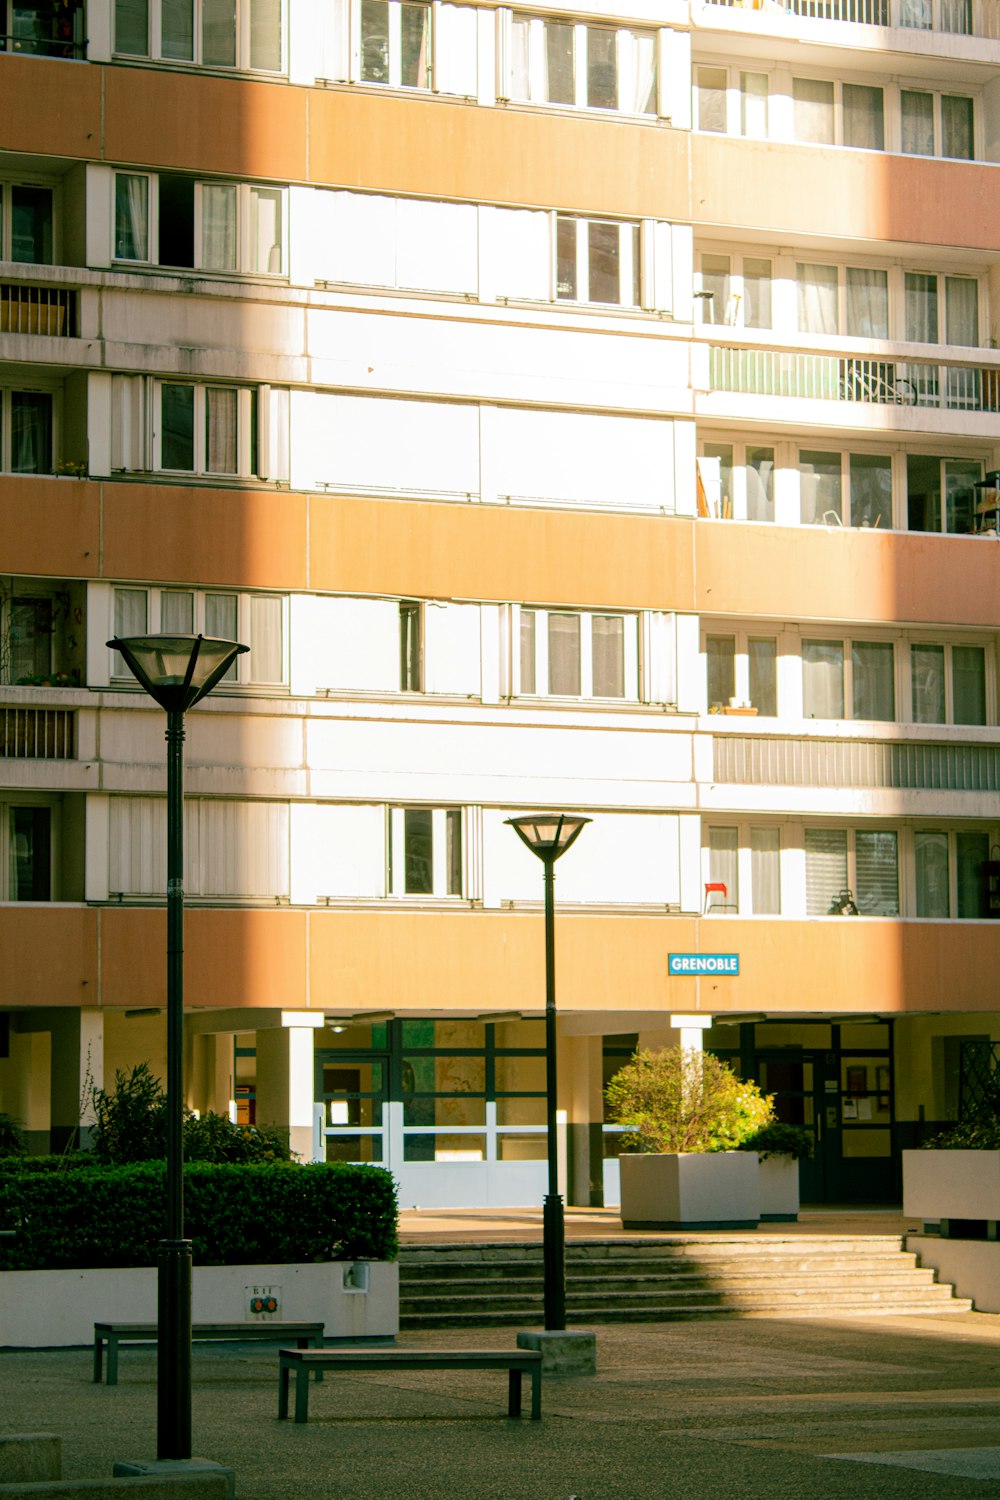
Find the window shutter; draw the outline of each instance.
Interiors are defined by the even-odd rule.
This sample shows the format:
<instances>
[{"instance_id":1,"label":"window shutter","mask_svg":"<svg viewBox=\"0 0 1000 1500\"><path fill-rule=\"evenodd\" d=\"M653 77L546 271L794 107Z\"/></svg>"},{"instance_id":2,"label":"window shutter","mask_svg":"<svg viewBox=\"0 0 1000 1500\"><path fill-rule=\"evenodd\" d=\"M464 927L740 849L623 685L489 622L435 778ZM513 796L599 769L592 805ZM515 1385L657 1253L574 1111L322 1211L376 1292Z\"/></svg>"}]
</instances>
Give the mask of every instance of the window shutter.
<instances>
[{"instance_id":1,"label":"window shutter","mask_svg":"<svg viewBox=\"0 0 1000 1500\"><path fill-rule=\"evenodd\" d=\"M672 227L669 223L643 219L641 226L641 301L644 308L670 313L672 309L674 292L673 278Z\"/></svg>"},{"instance_id":2,"label":"window shutter","mask_svg":"<svg viewBox=\"0 0 1000 1500\"><path fill-rule=\"evenodd\" d=\"M255 683L280 684L284 681L282 638L283 600L277 595L253 595L250 600L249 663L250 680Z\"/></svg>"},{"instance_id":3,"label":"window shutter","mask_svg":"<svg viewBox=\"0 0 1000 1500\"><path fill-rule=\"evenodd\" d=\"M258 388L258 447L257 464L258 476L263 479L287 483L289 479L289 390L264 385Z\"/></svg>"},{"instance_id":4,"label":"window shutter","mask_svg":"<svg viewBox=\"0 0 1000 1500\"><path fill-rule=\"evenodd\" d=\"M671 613L647 610L642 617L643 636L642 643L642 702L676 704L676 641L675 616Z\"/></svg>"},{"instance_id":5,"label":"window shutter","mask_svg":"<svg viewBox=\"0 0 1000 1500\"><path fill-rule=\"evenodd\" d=\"M899 916L897 834L891 831L859 831L855 834L856 854L856 882L855 899L861 913L873 915Z\"/></svg>"},{"instance_id":6,"label":"window shutter","mask_svg":"<svg viewBox=\"0 0 1000 1500\"><path fill-rule=\"evenodd\" d=\"M350 67L350 35L351 5L350 0L325 0L318 7L317 29L318 53L316 76L333 81L348 81L352 75Z\"/></svg>"},{"instance_id":7,"label":"window shutter","mask_svg":"<svg viewBox=\"0 0 1000 1500\"><path fill-rule=\"evenodd\" d=\"M424 685L427 692L459 694L478 697L480 692L481 656L479 606L429 601L424 608Z\"/></svg>"},{"instance_id":8,"label":"window shutter","mask_svg":"<svg viewBox=\"0 0 1000 1500\"><path fill-rule=\"evenodd\" d=\"M150 431L147 383L145 376L115 375L112 379L112 407L111 470L143 471L150 469L149 452Z\"/></svg>"},{"instance_id":9,"label":"window shutter","mask_svg":"<svg viewBox=\"0 0 1000 1500\"><path fill-rule=\"evenodd\" d=\"M847 888L847 835L845 830L807 828L804 832L806 869L806 908L808 916L824 916L828 914L834 898Z\"/></svg>"},{"instance_id":10,"label":"window shutter","mask_svg":"<svg viewBox=\"0 0 1000 1500\"><path fill-rule=\"evenodd\" d=\"M691 96L691 45L690 34L665 27L658 32L658 114L667 118L675 129L690 129L692 121Z\"/></svg>"},{"instance_id":11,"label":"window shutter","mask_svg":"<svg viewBox=\"0 0 1000 1500\"><path fill-rule=\"evenodd\" d=\"M478 90L478 16L476 8L445 3L440 0L433 0L433 44L432 61L434 90L470 98L476 97Z\"/></svg>"}]
</instances>

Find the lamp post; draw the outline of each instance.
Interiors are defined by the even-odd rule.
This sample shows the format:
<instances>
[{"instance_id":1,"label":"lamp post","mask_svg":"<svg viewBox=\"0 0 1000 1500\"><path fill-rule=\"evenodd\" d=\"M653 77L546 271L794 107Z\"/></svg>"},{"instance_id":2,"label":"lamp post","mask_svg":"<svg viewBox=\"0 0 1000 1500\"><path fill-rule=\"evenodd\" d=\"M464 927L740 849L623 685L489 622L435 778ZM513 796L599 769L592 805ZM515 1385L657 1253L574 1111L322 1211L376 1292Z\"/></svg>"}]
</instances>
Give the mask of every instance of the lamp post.
<instances>
[{"instance_id":1,"label":"lamp post","mask_svg":"<svg viewBox=\"0 0 1000 1500\"><path fill-rule=\"evenodd\" d=\"M238 655L249 648L234 642L197 636L152 635L113 639L106 644L119 652L140 684L167 713L167 1099L166 1239L158 1245L157 1458L173 1460L191 1458L191 1242L184 1239L183 1194L184 1028L183 1017L183 772L184 714L217 685Z\"/></svg>"},{"instance_id":2,"label":"lamp post","mask_svg":"<svg viewBox=\"0 0 1000 1500\"><path fill-rule=\"evenodd\" d=\"M544 863L546 991L546 1109L548 1180L543 1215L544 1323L546 1332L565 1330L565 1247L564 1208L558 1180L558 1148L556 1123L557 1086L554 919L554 863L576 839L590 819L557 813L522 816L506 820L529 849Z\"/></svg>"}]
</instances>

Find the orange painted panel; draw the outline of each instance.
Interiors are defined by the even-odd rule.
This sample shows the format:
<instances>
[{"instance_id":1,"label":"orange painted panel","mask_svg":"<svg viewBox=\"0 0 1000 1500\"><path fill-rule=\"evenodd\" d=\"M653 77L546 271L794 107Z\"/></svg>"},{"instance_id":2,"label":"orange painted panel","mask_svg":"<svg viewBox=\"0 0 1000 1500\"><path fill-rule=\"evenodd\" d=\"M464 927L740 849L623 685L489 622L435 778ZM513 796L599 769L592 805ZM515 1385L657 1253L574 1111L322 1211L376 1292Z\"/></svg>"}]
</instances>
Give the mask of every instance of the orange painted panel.
<instances>
[{"instance_id":1,"label":"orange painted panel","mask_svg":"<svg viewBox=\"0 0 1000 1500\"><path fill-rule=\"evenodd\" d=\"M22 475L0 475L0 535L2 542L1 565L3 572L79 578L97 577L99 565L100 527L98 485L84 481Z\"/></svg>"},{"instance_id":2,"label":"orange painted panel","mask_svg":"<svg viewBox=\"0 0 1000 1500\"><path fill-rule=\"evenodd\" d=\"M184 998L186 1007L225 1008L238 1006L304 1008L306 1004L306 915L300 912L226 909L219 910L191 909L185 913L185 953ZM102 997L104 1005L125 1007L162 1006L166 1003L166 909L104 908L101 913L101 955Z\"/></svg>"},{"instance_id":3,"label":"orange painted panel","mask_svg":"<svg viewBox=\"0 0 1000 1500\"><path fill-rule=\"evenodd\" d=\"M102 69L54 59L27 58L4 55L0 57L0 137L4 150L82 159L96 159L100 155Z\"/></svg>"},{"instance_id":4,"label":"orange painted panel","mask_svg":"<svg viewBox=\"0 0 1000 1500\"><path fill-rule=\"evenodd\" d=\"M783 618L880 621L995 626L1000 616L1000 580L991 544L979 538L930 536L925 534L879 534L873 531L816 527L782 528L703 522L696 526L695 545L697 586L693 608L703 612Z\"/></svg>"},{"instance_id":5,"label":"orange painted panel","mask_svg":"<svg viewBox=\"0 0 1000 1500\"><path fill-rule=\"evenodd\" d=\"M103 576L116 579L165 580L275 588L306 587L306 498L298 494L169 486L120 484L104 486L104 531Z\"/></svg>"},{"instance_id":6,"label":"orange painted panel","mask_svg":"<svg viewBox=\"0 0 1000 1500\"><path fill-rule=\"evenodd\" d=\"M94 1006L98 1004L97 912L79 907L0 905L0 999L0 1008L18 1008L24 1006Z\"/></svg>"},{"instance_id":7,"label":"orange painted panel","mask_svg":"<svg viewBox=\"0 0 1000 1500\"><path fill-rule=\"evenodd\" d=\"M697 191L693 214L694 222L727 224L738 228L783 231L794 237L811 234L970 247L994 251L1000 247L1000 225L995 210L995 168L992 164L945 162L927 158L817 148L731 138L712 134L692 135L692 172Z\"/></svg>"},{"instance_id":8,"label":"orange painted panel","mask_svg":"<svg viewBox=\"0 0 1000 1500\"><path fill-rule=\"evenodd\" d=\"M693 596L692 522L677 518L608 515L422 502L397 502L327 496L310 498L311 589L443 597L690 609Z\"/></svg>"},{"instance_id":9,"label":"orange painted panel","mask_svg":"<svg viewBox=\"0 0 1000 1500\"><path fill-rule=\"evenodd\" d=\"M113 68L105 69L104 160L298 181L305 179L307 157L306 90L280 85L156 70Z\"/></svg>"}]
</instances>

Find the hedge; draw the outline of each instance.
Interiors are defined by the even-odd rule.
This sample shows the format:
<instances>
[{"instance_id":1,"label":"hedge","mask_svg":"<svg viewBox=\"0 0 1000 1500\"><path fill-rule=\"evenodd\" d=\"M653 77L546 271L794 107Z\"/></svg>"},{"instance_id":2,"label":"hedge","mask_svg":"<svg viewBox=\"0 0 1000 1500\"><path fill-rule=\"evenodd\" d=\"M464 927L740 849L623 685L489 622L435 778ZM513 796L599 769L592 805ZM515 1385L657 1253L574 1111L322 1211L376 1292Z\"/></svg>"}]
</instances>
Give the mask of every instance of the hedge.
<instances>
[{"instance_id":1,"label":"hedge","mask_svg":"<svg viewBox=\"0 0 1000 1500\"><path fill-rule=\"evenodd\" d=\"M194 1264L209 1265L395 1259L397 1247L395 1183L383 1168L357 1164L290 1164L244 1165L193 1163L184 1166L185 1235L192 1240ZM59 1170L59 1158L5 1160L0 1168L0 1228L16 1228L14 1239L0 1238L0 1270L154 1266L157 1242L165 1236L165 1164L153 1162L120 1167L84 1166L78 1157Z\"/></svg>"}]
</instances>

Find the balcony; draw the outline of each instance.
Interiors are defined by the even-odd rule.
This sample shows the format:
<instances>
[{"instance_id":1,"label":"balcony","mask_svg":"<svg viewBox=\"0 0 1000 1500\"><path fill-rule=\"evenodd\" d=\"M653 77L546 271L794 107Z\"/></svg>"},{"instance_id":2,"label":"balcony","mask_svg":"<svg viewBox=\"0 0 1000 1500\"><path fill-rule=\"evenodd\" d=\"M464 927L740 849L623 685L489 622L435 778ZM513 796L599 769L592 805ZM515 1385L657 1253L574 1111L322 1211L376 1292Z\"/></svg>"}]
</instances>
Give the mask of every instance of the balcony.
<instances>
[{"instance_id":1,"label":"balcony","mask_svg":"<svg viewBox=\"0 0 1000 1500\"><path fill-rule=\"evenodd\" d=\"M0 704L0 758L25 760L72 760L76 754L76 715L75 710Z\"/></svg>"},{"instance_id":2,"label":"balcony","mask_svg":"<svg viewBox=\"0 0 1000 1500\"><path fill-rule=\"evenodd\" d=\"M971 36L994 40L1000 39L1000 4L995 0L767 0L766 7L761 1L748 5L745 0L704 0L705 5L742 9L780 11L802 18L862 25L896 28L913 32L936 32L950 35Z\"/></svg>"},{"instance_id":3,"label":"balcony","mask_svg":"<svg viewBox=\"0 0 1000 1500\"><path fill-rule=\"evenodd\" d=\"M1000 746L839 739L739 737L722 735L713 737L713 779L716 783L770 787L824 787L962 792L995 792L1000 790Z\"/></svg>"},{"instance_id":4,"label":"balcony","mask_svg":"<svg viewBox=\"0 0 1000 1500\"><path fill-rule=\"evenodd\" d=\"M0 334L5 333L52 337L75 337L77 328L77 294L73 291L60 288L48 288L22 285L18 283L1 283L0 288Z\"/></svg>"}]
</instances>

